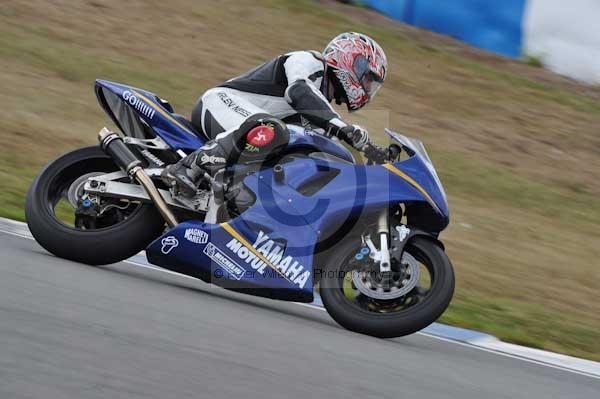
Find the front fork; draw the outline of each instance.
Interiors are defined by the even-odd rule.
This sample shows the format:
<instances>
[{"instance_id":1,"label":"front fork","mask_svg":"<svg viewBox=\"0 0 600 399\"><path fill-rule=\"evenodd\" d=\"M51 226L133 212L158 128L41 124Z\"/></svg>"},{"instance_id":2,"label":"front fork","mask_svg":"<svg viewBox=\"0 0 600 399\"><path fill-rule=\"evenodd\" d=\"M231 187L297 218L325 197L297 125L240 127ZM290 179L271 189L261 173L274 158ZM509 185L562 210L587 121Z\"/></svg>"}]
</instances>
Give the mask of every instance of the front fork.
<instances>
[{"instance_id":1,"label":"front fork","mask_svg":"<svg viewBox=\"0 0 600 399\"><path fill-rule=\"evenodd\" d=\"M378 218L377 229L377 234L379 237L380 247L378 250L370 237L372 236L368 235L363 237L363 243L367 245L370 252L369 256L374 260L379 263L380 272L387 272L391 271L390 253L389 246L390 233L389 220L389 209L386 207L380 214Z\"/></svg>"}]
</instances>

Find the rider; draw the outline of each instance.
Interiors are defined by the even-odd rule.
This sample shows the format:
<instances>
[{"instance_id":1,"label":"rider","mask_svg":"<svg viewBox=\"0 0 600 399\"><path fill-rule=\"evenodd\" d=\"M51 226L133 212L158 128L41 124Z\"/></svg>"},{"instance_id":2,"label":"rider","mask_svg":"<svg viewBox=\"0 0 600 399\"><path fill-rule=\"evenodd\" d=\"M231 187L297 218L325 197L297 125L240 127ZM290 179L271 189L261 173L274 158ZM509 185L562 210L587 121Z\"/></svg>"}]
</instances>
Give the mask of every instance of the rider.
<instances>
[{"instance_id":1,"label":"rider","mask_svg":"<svg viewBox=\"0 0 600 399\"><path fill-rule=\"evenodd\" d=\"M328 44L323 53L312 51L297 51L282 55L244 74L207 91L198 101L192 113L192 124L201 128L211 140L199 149L173 165L167 166L162 175L163 180L183 193L192 194L196 192L198 180L207 173L211 174L224 167L240 161L264 159L284 148L290 137L285 123L298 124L328 136L335 136L344 140L358 150L364 150L369 142L367 131L359 126L345 123L329 103L335 99L337 104L345 103L350 112L360 109L370 101L384 82L387 72L387 61L384 51L374 40L363 34L349 32L337 36Z\"/></svg>"}]
</instances>

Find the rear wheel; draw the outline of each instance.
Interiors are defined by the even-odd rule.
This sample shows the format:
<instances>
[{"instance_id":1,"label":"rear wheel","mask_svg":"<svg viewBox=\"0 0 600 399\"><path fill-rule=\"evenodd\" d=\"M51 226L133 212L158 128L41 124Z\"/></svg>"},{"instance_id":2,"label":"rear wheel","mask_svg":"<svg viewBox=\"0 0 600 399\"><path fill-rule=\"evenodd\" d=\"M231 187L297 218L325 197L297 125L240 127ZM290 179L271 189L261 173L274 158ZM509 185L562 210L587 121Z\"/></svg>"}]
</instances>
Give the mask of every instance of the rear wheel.
<instances>
[{"instance_id":1,"label":"rear wheel","mask_svg":"<svg viewBox=\"0 0 600 399\"><path fill-rule=\"evenodd\" d=\"M126 259L142 250L164 230L164 221L152 204L144 204L116 199L88 196L84 194L83 187L88 178L98 175L117 171L118 167L113 162L99 147L95 146L76 150L64 155L46 166L33 182L27 195L26 204L26 217L29 228L37 242L50 252L59 257L93 265L114 263Z\"/></svg>"},{"instance_id":2,"label":"rear wheel","mask_svg":"<svg viewBox=\"0 0 600 399\"><path fill-rule=\"evenodd\" d=\"M350 240L342 245L325 268L320 284L320 293L325 307L330 315L342 326L352 331L383 338L403 336L419 331L435 321L448 307L454 291L454 275L452 265L443 250L430 239L416 236L407 244L401 259L392 260L392 272L382 275L375 264L365 253L365 249L361 247L360 239Z\"/></svg>"}]
</instances>

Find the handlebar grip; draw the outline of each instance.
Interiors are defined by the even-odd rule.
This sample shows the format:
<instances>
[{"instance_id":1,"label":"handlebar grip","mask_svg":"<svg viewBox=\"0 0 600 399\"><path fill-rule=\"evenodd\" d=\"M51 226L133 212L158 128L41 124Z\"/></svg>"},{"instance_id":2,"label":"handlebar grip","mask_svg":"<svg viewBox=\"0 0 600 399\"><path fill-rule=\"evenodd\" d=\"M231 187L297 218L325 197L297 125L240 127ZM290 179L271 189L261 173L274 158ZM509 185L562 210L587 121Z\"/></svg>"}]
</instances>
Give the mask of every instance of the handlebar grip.
<instances>
[{"instance_id":1,"label":"handlebar grip","mask_svg":"<svg viewBox=\"0 0 600 399\"><path fill-rule=\"evenodd\" d=\"M401 152L401 148L397 145L395 144L391 144L393 145L390 145L388 150L390 159L395 159L399 156Z\"/></svg>"},{"instance_id":2,"label":"handlebar grip","mask_svg":"<svg viewBox=\"0 0 600 399\"><path fill-rule=\"evenodd\" d=\"M352 141L354 138L354 130L350 130L344 131L345 130L340 130L344 135L345 136L344 139L348 141Z\"/></svg>"}]
</instances>

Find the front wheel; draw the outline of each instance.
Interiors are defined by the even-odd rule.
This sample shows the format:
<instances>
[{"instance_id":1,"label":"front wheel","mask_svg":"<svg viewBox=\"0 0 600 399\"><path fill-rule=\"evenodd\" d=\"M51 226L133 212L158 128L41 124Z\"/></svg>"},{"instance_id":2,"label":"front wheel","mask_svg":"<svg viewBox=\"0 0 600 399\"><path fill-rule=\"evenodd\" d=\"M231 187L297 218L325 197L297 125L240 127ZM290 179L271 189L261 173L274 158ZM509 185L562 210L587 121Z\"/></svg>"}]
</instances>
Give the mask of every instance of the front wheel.
<instances>
[{"instance_id":1,"label":"front wheel","mask_svg":"<svg viewBox=\"0 0 600 399\"><path fill-rule=\"evenodd\" d=\"M392 271L382 275L373 261L361 251L360 240L348 240L336 251L334 256L324 268L320 284L320 293L324 306L333 319L348 330L377 337L388 338L403 336L414 333L430 325L446 310L453 296L455 280L452 266L443 249L429 239L415 236L406 246L401 259L392 260Z\"/></svg>"},{"instance_id":2,"label":"front wheel","mask_svg":"<svg viewBox=\"0 0 600 399\"><path fill-rule=\"evenodd\" d=\"M47 165L32 183L26 198L26 220L32 234L38 243L47 250L58 257L93 265L111 264L129 258L143 249L164 230L164 221L153 205L100 197L87 197L83 191L83 187L88 178L119 170L112 160L98 146L79 149L66 154Z\"/></svg>"}]
</instances>

